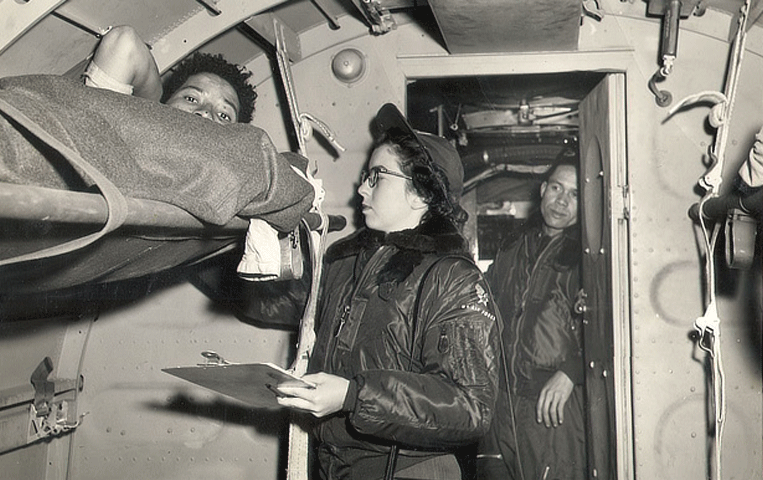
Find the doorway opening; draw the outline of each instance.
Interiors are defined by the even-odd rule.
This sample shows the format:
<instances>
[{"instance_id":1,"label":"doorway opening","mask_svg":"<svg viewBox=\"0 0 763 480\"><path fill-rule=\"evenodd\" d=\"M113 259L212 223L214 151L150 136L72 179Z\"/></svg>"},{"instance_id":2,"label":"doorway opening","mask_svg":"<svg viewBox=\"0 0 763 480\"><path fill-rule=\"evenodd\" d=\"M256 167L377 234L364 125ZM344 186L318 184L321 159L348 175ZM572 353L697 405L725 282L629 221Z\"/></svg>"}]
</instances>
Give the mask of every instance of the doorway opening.
<instances>
[{"instance_id":1,"label":"doorway opening","mask_svg":"<svg viewBox=\"0 0 763 480\"><path fill-rule=\"evenodd\" d=\"M536 207L542 177L555 162L563 157L578 156L579 103L605 75L601 73L578 73L561 74L501 75L423 79L410 82L407 92L409 118L414 128L451 138L463 159L465 174L465 205L471 216L464 230L474 254L483 269L490 264L499 244L528 218Z\"/></svg>"},{"instance_id":2,"label":"doorway opening","mask_svg":"<svg viewBox=\"0 0 763 480\"><path fill-rule=\"evenodd\" d=\"M627 288L628 267L620 261L627 256L627 222L617 210L619 189L627 187L624 139L624 73L578 72L544 74L459 76L434 78L411 79L407 87L407 113L413 128L450 138L461 155L465 172L465 192L462 204L470 216L464 231L476 260L483 270L488 268L500 243L524 224L537 209L541 184L545 175L556 162L572 157L579 164L579 223L581 227L581 292L575 306L582 311L586 399L588 472L590 477L617 478L619 471L631 462L632 448L630 390L630 366L620 364L629 349L629 319L616 318L615 312L629 311L620 304L623 297L613 293Z\"/></svg>"}]
</instances>

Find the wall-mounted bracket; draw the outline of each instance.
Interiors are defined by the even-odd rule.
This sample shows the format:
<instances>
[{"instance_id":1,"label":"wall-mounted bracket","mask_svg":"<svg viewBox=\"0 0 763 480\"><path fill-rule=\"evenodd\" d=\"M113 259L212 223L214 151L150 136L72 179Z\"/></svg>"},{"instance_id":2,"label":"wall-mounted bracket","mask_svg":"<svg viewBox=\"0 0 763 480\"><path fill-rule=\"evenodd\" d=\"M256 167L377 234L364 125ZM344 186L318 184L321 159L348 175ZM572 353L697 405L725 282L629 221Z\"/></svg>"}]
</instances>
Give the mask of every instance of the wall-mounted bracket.
<instances>
[{"instance_id":1,"label":"wall-mounted bracket","mask_svg":"<svg viewBox=\"0 0 763 480\"><path fill-rule=\"evenodd\" d=\"M370 25L371 29L374 34L384 34L398 27L392 16L389 8L379 0L353 0L353 2Z\"/></svg>"},{"instance_id":2,"label":"wall-mounted bracket","mask_svg":"<svg viewBox=\"0 0 763 480\"><path fill-rule=\"evenodd\" d=\"M656 83L665 79L672 71L674 62L677 57L679 22L680 18L686 18L698 9L699 0L649 0L647 14L654 16L663 16L662 32L660 49L661 65L649 81L649 87L655 96L656 103L663 108L672 102L672 96L670 92L657 89Z\"/></svg>"},{"instance_id":3,"label":"wall-mounted bracket","mask_svg":"<svg viewBox=\"0 0 763 480\"><path fill-rule=\"evenodd\" d=\"M54 409L50 411L45 415L41 415L36 409L34 404L30 405L29 414L29 425L26 444L32 443L45 438L58 436L76 428L80 424L79 420L73 421L69 419L70 413L70 406L73 412L75 407L74 402L63 400L56 404Z\"/></svg>"},{"instance_id":4,"label":"wall-mounted bracket","mask_svg":"<svg viewBox=\"0 0 763 480\"><path fill-rule=\"evenodd\" d=\"M663 22L661 42L661 50L663 74L666 77L670 72L674 61L677 55L677 47L680 18L687 18L694 12L700 0L650 0L647 13L649 15L663 16Z\"/></svg>"},{"instance_id":5,"label":"wall-mounted bracket","mask_svg":"<svg viewBox=\"0 0 763 480\"><path fill-rule=\"evenodd\" d=\"M730 268L746 270L752 266L757 240L758 223L754 218L739 209L736 208L728 212L725 225L725 255L726 263Z\"/></svg>"},{"instance_id":6,"label":"wall-mounted bracket","mask_svg":"<svg viewBox=\"0 0 763 480\"><path fill-rule=\"evenodd\" d=\"M52 361L47 356L35 369L30 379L30 384L0 391L0 453L16 449L45 438L61 435L77 427L79 423L76 413L76 393L82 389L82 379L53 379L48 377L53 369Z\"/></svg>"},{"instance_id":7,"label":"wall-mounted bracket","mask_svg":"<svg viewBox=\"0 0 763 480\"><path fill-rule=\"evenodd\" d=\"M45 357L40 363L31 375L30 379L35 391L35 395L33 407L36 409L38 416L47 416L50 412L50 407L55 391L55 384L48 380L48 376L53 370L53 364L50 357Z\"/></svg>"},{"instance_id":8,"label":"wall-mounted bracket","mask_svg":"<svg viewBox=\"0 0 763 480\"><path fill-rule=\"evenodd\" d=\"M280 31L284 39L286 52L290 61L297 62L302 59L301 44L298 34L290 28L278 17L271 13L264 13L250 17L245 20L242 25L244 34L247 34L247 28L251 28L255 34L259 36L262 41L267 42L268 46L275 49L276 43L276 28Z\"/></svg>"}]
</instances>

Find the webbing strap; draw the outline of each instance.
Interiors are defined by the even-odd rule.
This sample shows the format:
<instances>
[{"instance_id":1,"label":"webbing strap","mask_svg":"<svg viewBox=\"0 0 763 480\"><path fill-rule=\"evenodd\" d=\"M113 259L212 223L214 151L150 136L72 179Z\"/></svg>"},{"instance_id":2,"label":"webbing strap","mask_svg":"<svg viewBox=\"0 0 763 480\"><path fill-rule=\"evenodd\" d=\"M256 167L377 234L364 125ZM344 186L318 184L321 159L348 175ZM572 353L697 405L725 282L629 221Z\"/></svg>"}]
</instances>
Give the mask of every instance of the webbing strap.
<instances>
[{"instance_id":1,"label":"webbing strap","mask_svg":"<svg viewBox=\"0 0 763 480\"><path fill-rule=\"evenodd\" d=\"M301 320L296 357L291 370L299 376L306 374L308 363L316 338L314 329L317 304L325 246L326 227L318 231L308 230L308 242L313 269L312 274L311 288L304 314ZM296 420L294 416L289 427L289 446L287 464L287 480L305 480L309 479L308 456L308 447L309 441L308 434ZM326 225L328 220L324 219L322 224Z\"/></svg>"},{"instance_id":2,"label":"webbing strap","mask_svg":"<svg viewBox=\"0 0 763 480\"><path fill-rule=\"evenodd\" d=\"M325 246L325 236L328 229L327 216L320 211L320 203L323 197L320 186L316 180L311 181L316 191L316 200L313 208L322 216L321 228L316 232L308 228L308 242L313 269L311 287L304 314L300 322L300 326L296 357L291 369L296 375L300 376L306 373L309 359L315 342L315 319ZM293 86L281 26L274 19L274 27L276 35L276 56L287 99L291 118L299 145L299 153L306 157L306 138L309 133L303 129ZM297 420L296 413L293 413L289 428L289 439L286 480L309 480L309 466L308 455L309 439L308 434ZM309 166L305 175L312 179Z\"/></svg>"},{"instance_id":3,"label":"webbing strap","mask_svg":"<svg viewBox=\"0 0 763 480\"><path fill-rule=\"evenodd\" d=\"M300 154L305 155L306 152L305 141L300 124L300 116L295 92L294 91L288 56L285 45L285 41L282 27L277 20L274 19L273 24L275 33L276 47L275 53L277 60L280 74L283 82L292 123L297 137Z\"/></svg>"},{"instance_id":4,"label":"webbing strap","mask_svg":"<svg viewBox=\"0 0 763 480\"><path fill-rule=\"evenodd\" d=\"M737 26L737 30L734 40L734 46L729 63L725 87L726 102L722 103L722 109L710 112L716 114L709 119L712 125L717 125L717 131L713 148L712 155L717 162L700 182L710 190L710 194L717 195L722 179L723 168L725 160L725 152L728 136L728 127L735 103L739 76L745 49L748 14L750 6L750 0L746 0L741 8Z\"/></svg>"},{"instance_id":5,"label":"webbing strap","mask_svg":"<svg viewBox=\"0 0 763 480\"><path fill-rule=\"evenodd\" d=\"M34 252L6 259L0 260L0 266L53 257L77 250L91 244L105 235L121 226L125 221L128 211L127 202L125 198L115 185L88 162L77 152L64 144L27 116L0 97L0 112L60 153L69 163L85 172L99 189L107 204L107 220L100 230L82 237Z\"/></svg>"}]
</instances>

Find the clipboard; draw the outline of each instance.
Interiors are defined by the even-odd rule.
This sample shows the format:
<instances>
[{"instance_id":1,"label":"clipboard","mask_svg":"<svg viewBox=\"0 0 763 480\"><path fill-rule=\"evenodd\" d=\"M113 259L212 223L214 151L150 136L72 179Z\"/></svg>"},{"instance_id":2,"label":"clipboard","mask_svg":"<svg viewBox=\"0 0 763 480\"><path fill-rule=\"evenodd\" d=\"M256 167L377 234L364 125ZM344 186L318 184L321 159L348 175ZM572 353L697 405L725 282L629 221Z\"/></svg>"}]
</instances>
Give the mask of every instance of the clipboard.
<instances>
[{"instance_id":1,"label":"clipboard","mask_svg":"<svg viewBox=\"0 0 763 480\"><path fill-rule=\"evenodd\" d=\"M205 364L193 366L166 368L161 371L195 384L241 401L252 407L264 409L275 409L282 408L277 402L274 387L280 383L287 383L308 388L315 388L314 384L305 381L282 368L270 363L235 364L231 363Z\"/></svg>"}]
</instances>

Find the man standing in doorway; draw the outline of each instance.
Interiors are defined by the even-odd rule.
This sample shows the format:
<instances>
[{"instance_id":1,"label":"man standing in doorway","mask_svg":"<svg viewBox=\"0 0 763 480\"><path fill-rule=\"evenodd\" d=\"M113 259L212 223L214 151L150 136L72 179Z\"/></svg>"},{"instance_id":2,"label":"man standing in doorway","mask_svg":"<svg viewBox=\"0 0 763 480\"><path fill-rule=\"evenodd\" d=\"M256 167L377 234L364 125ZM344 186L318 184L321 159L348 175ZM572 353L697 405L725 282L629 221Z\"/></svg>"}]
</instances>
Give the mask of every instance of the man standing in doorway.
<instances>
[{"instance_id":1,"label":"man standing in doorway","mask_svg":"<svg viewBox=\"0 0 763 480\"><path fill-rule=\"evenodd\" d=\"M521 232L512 236L503 244L486 275L503 319L504 365L501 390L490 434L484 440L477 459L478 479L551 480L582 480L586 478L586 451L582 345L582 319L574 312L574 303L580 287L580 244L578 226L578 169L575 163L564 161L554 165L541 186L540 214Z\"/></svg>"}]
</instances>

